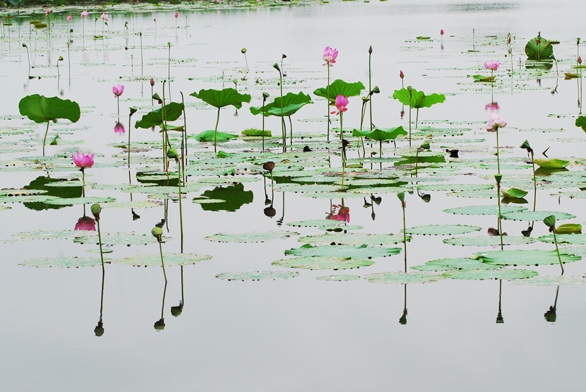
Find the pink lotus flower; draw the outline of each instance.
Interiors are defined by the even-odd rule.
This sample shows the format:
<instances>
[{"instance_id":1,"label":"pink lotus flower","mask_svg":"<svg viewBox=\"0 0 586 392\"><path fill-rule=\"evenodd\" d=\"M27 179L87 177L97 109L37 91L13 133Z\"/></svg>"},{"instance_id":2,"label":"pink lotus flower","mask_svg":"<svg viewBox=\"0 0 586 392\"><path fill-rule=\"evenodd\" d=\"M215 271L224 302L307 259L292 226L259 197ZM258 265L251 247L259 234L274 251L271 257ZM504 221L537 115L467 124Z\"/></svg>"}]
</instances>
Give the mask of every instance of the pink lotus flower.
<instances>
[{"instance_id":1,"label":"pink lotus flower","mask_svg":"<svg viewBox=\"0 0 586 392\"><path fill-rule=\"evenodd\" d=\"M86 155L77 151L76 155L72 155L73 160L76 166L81 168L83 169L87 168L91 168L93 166L94 162L93 157L94 159L94 154L88 154Z\"/></svg>"},{"instance_id":2,"label":"pink lotus flower","mask_svg":"<svg viewBox=\"0 0 586 392\"><path fill-rule=\"evenodd\" d=\"M85 10L81 12L81 17L83 18L87 18L89 16L89 12Z\"/></svg>"},{"instance_id":3,"label":"pink lotus flower","mask_svg":"<svg viewBox=\"0 0 586 392\"><path fill-rule=\"evenodd\" d=\"M400 75L399 75L402 80L404 78L404 74L402 70L400 70Z\"/></svg>"},{"instance_id":4,"label":"pink lotus flower","mask_svg":"<svg viewBox=\"0 0 586 392\"><path fill-rule=\"evenodd\" d=\"M500 109L498 102L495 102L485 105L485 111L496 112L498 112Z\"/></svg>"},{"instance_id":5,"label":"pink lotus flower","mask_svg":"<svg viewBox=\"0 0 586 392\"><path fill-rule=\"evenodd\" d=\"M486 69L489 69L493 71L497 71L498 67L500 66L500 62L496 61L495 61L484 62L486 63L484 65Z\"/></svg>"},{"instance_id":6,"label":"pink lotus flower","mask_svg":"<svg viewBox=\"0 0 586 392\"><path fill-rule=\"evenodd\" d=\"M154 87L155 83L155 82L154 78L151 78L150 83L151 87Z\"/></svg>"},{"instance_id":7,"label":"pink lotus flower","mask_svg":"<svg viewBox=\"0 0 586 392\"><path fill-rule=\"evenodd\" d=\"M175 19L176 18L178 17L178 13L176 12L174 15Z\"/></svg>"},{"instance_id":8,"label":"pink lotus flower","mask_svg":"<svg viewBox=\"0 0 586 392\"><path fill-rule=\"evenodd\" d=\"M444 34L444 32L443 28L440 32L440 33L443 37Z\"/></svg>"},{"instance_id":9,"label":"pink lotus flower","mask_svg":"<svg viewBox=\"0 0 586 392\"><path fill-rule=\"evenodd\" d=\"M120 135L124 134L125 132L125 128L123 124L119 122L116 122L114 129L114 132Z\"/></svg>"},{"instance_id":10,"label":"pink lotus flower","mask_svg":"<svg viewBox=\"0 0 586 392\"><path fill-rule=\"evenodd\" d=\"M90 217L86 216L79 218L78 221L75 226L74 230L89 231L96 231L96 223L94 219Z\"/></svg>"},{"instance_id":11,"label":"pink lotus flower","mask_svg":"<svg viewBox=\"0 0 586 392\"><path fill-rule=\"evenodd\" d=\"M46 9L45 14L48 15L52 12L51 9Z\"/></svg>"},{"instance_id":12,"label":"pink lotus flower","mask_svg":"<svg viewBox=\"0 0 586 392\"><path fill-rule=\"evenodd\" d=\"M337 49L333 49L329 46L325 48L323 55L323 60L327 63L323 64L324 66L329 64L329 66L333 66L332 64L336 63L336 59L338 55L338 53Z\"/></svg>"},{"instance_id":13,"label":"pink lotus flower","mask_svg":"<svg viewBox=\"0 0 586 392\"><path fill-rule=\"evenodd\" d=\"M123 94L124 90L124 86L120 84L113 86L113 92L115 96L115 97L119 97Z\"/></svg>"},{"instance_id":14,"label":"pink lotus flower","mask_svg":"<svg viewBox=\"0 0 586 392\"><path fill-rule=\"evenodd\" d=\"M72 15L68 15L66 19L68 20L66 21L71 21L72 19Z\"/></svg>"},{"instance_id":15,"label":"pink lotus flower","mask_svg":"<svg viewBox=\"0 0 586 392\"><path fill-rule=\"evenodd\" d=\"M487 130L489 132L493 132L498 131L498 128L502 128L506 127L507 123L506 121L493 112L490 116L488 121Z\"/></svg>"},{"instance_id":16,"label":"pink lotus flower","mask_svg":"<svg viewBox=\"0 0 586 392\"><path fill-rule=\"evenodd\" d=\"M335 102L335 105L338 110L337 112L332 110L331 114L339 114L342 112L348 111L347 110L346 106L348 105L348 98L341 95L337 95Z\"/></svg>"},{"instance_id":17,"label":"pink lotus flower","mask_svg":"<svg viewBox=\"0 0 586 392\"><path fill-rule=\"evenodd\" d=\"M108 14L104 12L104 13L101 14L100 18L106 21L108 21Z\"/></svg>"}]
</instances>

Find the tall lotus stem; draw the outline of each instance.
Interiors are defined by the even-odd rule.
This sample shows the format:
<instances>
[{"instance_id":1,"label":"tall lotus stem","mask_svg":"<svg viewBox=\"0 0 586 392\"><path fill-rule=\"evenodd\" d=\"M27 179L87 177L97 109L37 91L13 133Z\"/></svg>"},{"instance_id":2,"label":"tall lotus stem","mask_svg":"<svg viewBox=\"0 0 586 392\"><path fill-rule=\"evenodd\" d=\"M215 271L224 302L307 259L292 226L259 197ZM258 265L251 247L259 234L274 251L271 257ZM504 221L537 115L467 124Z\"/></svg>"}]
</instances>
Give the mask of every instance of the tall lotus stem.
<instances>
[{"instance_id":1,"label":"tall lotus stem","mask_svg":"<svg viewBox=\"0 0 586 392\"><path fill-rule=\"evenodd\" d=\"M94 216L94 217L97 222L98 229L99 243L101 260L102 266L103 274L105 274L105 266L103 256L103 252L101 236L100 222L100 218L101 208L99 204L93 204L91 207L91 211Z\"/></svg>"},{"instance_id":2,"label":"tall lotus stem","mask_svg":"<svg viewBox=\"0 0 586 392\"><path fill-rule=\"evenodd\" d=\"M264 154L265 146L265 112L264 108L265 106L266 100L269 96L269 94L265 92L263 92L263 96L262 113L262 151Z\"/></svg>"},{"instance_id":3,"label":"tall lotus stem","mask_svg":"<svg viewBox=\"0 0 586 392\"><path fill-rule=\"evenodd\" d=\"M544 224L549 227L549 229L553 234L553 236L559 263L562 271L562 275L564 274L564 270L559 251L556 234L556 230L555 226L556 220L555 215L550 215L543 220Z\"/></svg>"},{"instance_id":4,"label":"tall lotus stem","mask_svg":"<svg viewBox=\"0 0 586 392\"><path fill-rule=\"evenodd\" d=\"M500 192L501 194L500 188L500 184L502 179L502 175L498 174L494 176L497 183L497 192L498 214L498 226L497 224L500 239L501 249L502 251L503 249L503 244L502 221L501 211Z\"/></svg>"},{"instance_id":5,"label":"tall lotus stem","mask_svg":"<svg viewBox=\"0 0 586 392\"><path fill-rule=\"evenodd\" d=\"M140 39L140 43L141 59L141 75L143 75L143 51L142 36L142 32L139 32Z\"/></svg>"},{"instance_id":6,"label":"tall lotus stem","mask_svg":"<svg viewBox=\"0 0 586 392\"><path fill-rule=\"evenodd\" d=\"M329 143L330 125L330 97L329 93L330 85L330 67L329 60L326 64L328 73L327 78L327 96L326 100L327 108L327 140ZM28 47L27 49L27 54L28 52Z\"/></svg>"},{"instance_id":7,"label":"tall lotus stem","mask_svg":"<svg viewBox=\"0 0 586 392\"><path fill-rule=\"evenodd\" d=\"M28 75L30 79L30 68L31 70L30 58L29 49L26 43L23 43L22 46L26 48L27 52L28 68Z\"/></svg>"},{"instance_id":8,"label":"tall lotus stem","mask_svg":"<svg viewBox=\"0 0 586 392\"><path fill-rule=\"evenodd\" d=\"M186 114L185 108L184 97L182 91L180 91L181 97L182 97L183 111L183 117L184 123L182 135L182 161L183 181L186 181L185 172L185 158L187 155L187 135Z\"/></svg>"},{"instance_id":9,"label":"tall lotus stem","mask_svg":"<svg viewBox=\"0 0 586 392\"><path fill-rule=\"evenodd\" d=\"M498 126L496 129L496 139L497 157L497 169L499 176L500 174L500 158L499 143L499 139L498 134L499 136L498 130Z\"/></svg>"},{"instance_id":10,"label":"tall lotus stem","mask_svg":"<svg viewBox=\"0 0 586 392\"><path fill-rule=\"evenodd\" d=\"M83 167L81 168L82 176L82 196L85 197L85 168Z\"/></svg>"},{"instance_id":11,"label":"tall lotus stem","mask_svg":"<svg viewBox=\"0 0 586 392\"><path fill-rule=\"evenodd\" d=\"M163 87L162 91L163 95L162 104L162 112L163 126L164 124L163 131L163 152L165 164L165 170L167 175L167 179L169 179L169 173L167 156L165 153L166 145L170 145L169 139L167 131L166 108L165 99L165 87L166 79L163 82Z\"/></svg>"},{"instance_id":12,"label":"tall lotus stem","mask_svg":"<svg viewBox=\"0 0 586 392\"><path fill-rule=\"evenodd\" d=\"M371 60L372 50L372 46L370 46L369 49L369 92L372 92L371 81ZM370 131L372 132L373 125L372 118L372 95L370 95L369 105L370 113L370 118L369 116L370 122Z\"/></svg>"},{"instance_id":13,"label":"tall lotus stem","mask_svg":"<svg viewBox=\"0 0 586 392\"><path fill-rule=\"evenodd\" d=\"M220 116L220 107L218 107L217 117L217 121L215 126L214 139L214 151L216 154L217 150L217 130L219 122Z\"/></svg>"},{"instance_id":14,"label":"tall lotus stem","mask_svg":"<svg viewBox=\"0 0 586 392\"><path fill-rule=\"evenodd\" d=\"M411 120L412 98L412 91L411 86L408 86L407 89L408 89L410 98L409 99L409 148L411 148L411 124L412 120Z\"/></svg>"},{"instance_id":15,"label":"tall lotus stem","mask_svg":"<svg viewBox=\"0 0 586 392\"><path fill-rule=\"evenodd\" d=\"M43 156L45 156L45 148L46 140L49 128L50 123L51 122L47 121L47 125L46 130L44 137L43 144Z\"/></svg>"},{"instance_id":16,"label":"tall lotus stem","mask_svg":"<svg viewBox=\"0 0 586 392\"><path fill-rule=\"evenodd\" d=\"M279 72L280 78L280 86L281 108L281 116L282 130L283 148L283 152L286 152L286 132L284 119L283 112L283 85L282 72L277 62L272 66Z\"/></svg>"},{"instance_id":17,"label":"tall lotus stem","mask_svg":"<svg viewBox=\"0 0 586 392\"><path fill-rule=\"evenodd\" d=\"M171 95L171 87L170 68L170 58L171 44L172 43L168 42L168 69L169 93L169 97L170 101L172 100Z\"/></svg>"}]
</instances>

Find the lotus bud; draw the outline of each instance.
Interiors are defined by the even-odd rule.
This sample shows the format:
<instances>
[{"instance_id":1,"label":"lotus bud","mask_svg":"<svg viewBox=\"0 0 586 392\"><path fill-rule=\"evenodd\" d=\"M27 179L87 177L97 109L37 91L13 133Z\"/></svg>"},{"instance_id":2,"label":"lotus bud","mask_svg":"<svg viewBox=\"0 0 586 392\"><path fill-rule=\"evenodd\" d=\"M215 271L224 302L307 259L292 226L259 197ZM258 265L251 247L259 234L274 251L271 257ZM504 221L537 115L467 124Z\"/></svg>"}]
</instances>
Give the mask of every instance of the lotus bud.
<instances>
[{"instance_id":1,"label":"lotus bud","mask_svg":"<svg viewBox=\"0 0 586 392\"><path fill-rule=\"evenodd\" d=\"M442 35L444 35L444 31L442 28L440 31L440 35L444 36Z\"/></svg>"},{"instance_id":2,"label":"lotus bud","mask_svg":"<svg viewBox=\"0 0 586 392\"><path fill-rule=\"evenodd\" d=\"M378 86L376 86L372 89L372 93L376 94L380 93L380 88L379 90Z\"/></svg>"},{"instance_id":3,"label":"lotus bud","mask_svg":"<svg viewBox=\"0 0 586 392\"><path fill-rule=\"evenodd\" d=\"M101 208L99 204L93 204L90 209L95 218L95 219L99 221L100 218Z\"/></svg>"},{"instance_id":4,"label":"lotus bud","mask_svg":"<svg viewBox=\"0 0 586 392\"><path fill-rule=\"evenodd\" d=\"M278 64L279 63L274 63L273 65L273 69L274 68L280 72L280 68Z\"/></svg>"},{"instance_id":5,"label":"lotus bud","mask_svg":"<svg viewBox=\"0 0 586 392\"><path fill-rule=\"evenodd\" d=\"M405 201L405 193L403 192L401 192L397 194L397 196L402 203Z\"/></svg>"},{"instance_id":6,"label":"lotus bud","mask_svg":"<svg viewBox=\"0 0 586 392\"><path fill-rule=\"evenodd\" d=\"M138 108L134 107L131 107L129 108L130 112L130 116L131 116L138 111Z\"/></svg>"},{"instance_id":7,"label":"lotus bud","mask_svg":"<svg viewBox=\"0 0 586 392\"><path fill-rule=\"evenodd\" d=\"M155 83L155 82L154 78L151 78L150 83L151 87L154 87Z\"/></svg>"},{"instance_id":8,"label":"lotus bud","mask_svg":"<svg viewBox=\"0 0 586 392\"><path fill-rule=\"evenodd\" d=\"M578 36L577 41L577 45L581 44L580 43L580 39Z\"/></svg>"},{"instance_id":9,"label":"lotus bud","mask_svg":"<svg viewBox=\"0 0 586 392\"><path fill-rule=\"evenodd\" d=\"M58 60L59 61L64 61L63 57L61 55Z\"/></svg>"},{"instance_id":10,"label":"lotus bud","mask_svg":"<svg viewBox=\"0 0 586 392\"><path fill-rule=\"evenodd\" d=\"M550 228L555 228L555 226L556 220L555 215L550 215L543 220L544 224Z\"/></svg>"},{"instance_id":11,"label":"lotus bud","mask_svg":"<svg viewBox=\"0 0 586 392\"><path fill-rule=\"evenodd\" d=\"M171 43L169 41L168 43L168 47L171 47Z\"/></svg>"},{"instance_id":12,"label":"lotus bud","mask_svg":"<svg viewBox=\"0 0 586 392\"><path fill-rule=\"evenodd\" d=\"M178 162L178 153L176 149L172 147L168 149L167 153L167 157L170 158L175 159L176 162Z\"/></svg>"},{"instance_id":13,"label":"lotus bud","mask_svg":"<svg viewBox=\"0 0 586 392\"><path fill-rule=\"evenodd\" d=\"M404 78L404 74L402 70L400 72L400 78L403 79Z\"/></svg>"},{"instance_id":14,"label":"lotus bud","mask_svg":"<svg viewBox=\"0 0 586 392\"><path fill-rule=\"evenodd\" d=\"M582 60L580 56L578 58L578 63L581 64L582 62Z\"/></svg>"},{"instance_id":15,"label":"lotus bud","mask_svg":"<svg viewBox=\"0 0 586 392\"><path fill-rule=\"evenodd\" d=\"M284 59L288 57L284 54L282 54L282 59Z\"/></svg>"},{"instance_id":16,"label":"lotus bud","mask_svg":"<svg viewBox=\"0 0 586 392\"><path fill-rule=\"evenodd\" d=\"M430 149L430 146L429 141L425 141L421 146L421 148L426 150Z\"/></svg>"},{"instance_id":17,"label":"lotus bud","mask_svg":"<svg viewBox=\"0 0 586 392\"><path fill-rule=\"evenodd\" d=\"M370 46L368 52L370 54L372 54L373 51L372 46Z\"/></svg>"},{"instance_id":18,"label":"lotus bud","mask_svg":"<svg viewBox=\"0 0 586 392\"><path fill-rule=\"evenodd\" d=\"M241 53L245 54L247 51L247 49L246 48L242 48L241 51Z\"/></svg>"},{"instance_id":19,"label":"lotus bud","mask_svg":"<svg viewBox=\"0 0 586 392\"><path fill-rule=\"evenodd\" d=\"M502 178L503 177L502 174L497 174L496 176L495 174L495 179L497 183L497 185L500 185Z\"/></svg>"},{"instance_id":20,"label":"lotus bud","mask_svg":"<svg viewBox=\"0 0 586 392\"><path fill-rule=\"evenodd\" d=\"M272 173L273 170L275 166L275 163L272 161L268 161L263 164L263 169L268 171Z\"/></svg>"},{"instance_id":21,"label":"lotus bud","mask_svg":"<svg viewBox=\"0 0 586 392\"><path fill-rule=\"evenodd\" d=\"M27 48L28 48L27 44L26 43L22 43L22 47Z\"/></svg>"}]
</instances>

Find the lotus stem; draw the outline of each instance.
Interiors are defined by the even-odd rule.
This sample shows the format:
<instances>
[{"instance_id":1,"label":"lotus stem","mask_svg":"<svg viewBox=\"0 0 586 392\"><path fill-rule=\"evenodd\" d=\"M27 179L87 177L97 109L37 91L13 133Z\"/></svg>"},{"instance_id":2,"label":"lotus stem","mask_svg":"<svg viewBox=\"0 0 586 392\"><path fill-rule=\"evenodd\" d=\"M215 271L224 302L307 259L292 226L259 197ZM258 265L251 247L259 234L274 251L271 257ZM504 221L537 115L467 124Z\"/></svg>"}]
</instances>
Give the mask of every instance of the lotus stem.
<instances>
[{"instance_id":1,"label":"lotus stem","mask_svg":"<svg viewBox=\"0 0 586 392\"><path fill-rule=\"evenodd\" d=\"M178 160L178 187L179 199L180 221L181 245L181 253L183 253L183 230L182 211L182 200L181 183L182 179L181 168L181 161L184 159L181 156L181 160Z\"/></svg>"},{"instance_id":2,"label":"lotus stem","mask_svg":"<svg viewBox=\"0 0 586 392\"><path fill-rule=\"evenodd\" d=\"M292 124L291 116L288 116L290 124L290 145L292 149L292 139L293 135Z\"/></svg>"},{"instance_id":3,"label":"lotus stem","mask_svg":"<svg viewBox=\"0 0 586 392\"><path fill-rule=\"evenodd\" d=\"M162 245L160 238L158 241L159 243L160 252L161 262L163 270L165 282L166 285L167 281L167 280L165 268L163 256Z\"/></svg>"},{"instance_id":4,"label":"lotus stem","mask_svg":"<svg viewBox=\"0 0 586 392\"><path fill-rule=\"evenodd\" d=\"M499 139L498 134L499 136L498 130L498 126L496 129L496 139L497 157L497 169L499 176L500 174L500 160L499 143Z\"/></svg>"},{"instance_id":5,"label":"lotus stem","mask_svg":"<svg viewBox=\"0 0 586 392\"><path fill-rule=\"evenodd\" d=\"M140 43L141 59L141 77L143 74L143 51L142 36L142 32L139 32L140 39Z\"/></svg>"},{"instance_id":6,"label":"lotus stem","mask_svg":"<svg viewBox=\"0 0 586 392\"><path fill-rule=\"evenodd\" d=\"M45 148L46 140L49 128L50 123L51 122L47 121L47 125L46 130L44 137L43 144L43 156L45 156Z\"/></svg>"},{"instance_id":7,"label":"lotus stem","mask_svg":"<svg viewBox=\"0 0 586 392\"><path fill-rule=\"evenodd\" d=\"M272 204L272 199L274 199L274 187L273 174L272 170L270 171L271 177L271 187L272 193L271 202Z\"/></svg>"},{"instance_id":8,"label":"lotus stem","mask_svg":"<svg viewBox=\"0 0 586 392\"><path fill-rule=\"evenodd\" d=\"M161 111L163 122L163 149L164 163L165 169L167 176L168 181L169 179L169 166L166 151L166 145L169 144L169 140L167 132L166 109L165 101L166 103L165 96L165 89L166 79L163 82L163 87L162 91L163 95L162 104L162 113Z\"/></svg>"},{"instance_id":9,"label":"lotus stem","mask_svg":"<svg viewBox=\"0 0 586 392\"><path fill-rule=\"evenodd\" d=\"M411 99L410 97L409 114L409 148L411 148Z\"/></svg>"},{"instance_id":10,"label":"lotus stem","mask_svg":"<svg viewBox=\"0 0 586 392\"><path fill-rule=\"evenodd\" d=\"M418 120L419 108L417 108L416 111L416 124L415 128L418 129Z\"/></svg>"},{"instance_id":11,"label":"lotus stem","mask_svg":"<svg viewBox=\"0 0 586 392\"><path fill-rule=\"evenodd\" d=\"M559 251L556 234L555 231L555 225L553 228L553 234L556 251L559 263L561 268L562 274L562 275L564 274L564 270Z\"/></svg>"},{"instance_id":12,"label":"lotus stem","mask_svg":"<svg viewBox=\"0 0 586 392\"><path fill-rule=\"evenodd\" d=\"M217 130L219 122L220 116L220 107L218 107L217 118L216 127L215 125L214 140L214 151L216 154L217 150Z\"/></svg>"},{"instance_id":13,"label":"lotus stem","mask_svg":"<svg viewBox=\"0 0 586 392\"><path fill-rule=\"evenodd\" d=\"M119 101L119 96L117 96L117 105L118 117L118 121L120 116Z\"/></svg>"},{"instance_id":14,"label":"lotus stem","mask_svg":"<svg viewBox=\"0 0 586 392\"><path fill-rule=\"evenodd\" d=\"M85 171L83 167L81 168L82 174L82 196L85 197Z\"/></svg>"},{"instance_id":15,"label":"lotus stem","mask_svg":"<svg viewBox=\"0 0 586 392\"><path fill-rule=\"evenodd\" d=\"M535 169L534 154L532 149L531 152L531 158L533 170L533 174L534 192L534 206L533 211L535 211L536 207L536 178Z\"/></svg>"},{"instance_id":16,"label":"lotus stem","mask_svg":"<svg viewBox=\"0 0 586 392\"><path fill-rule=\"evenodd\" d=\"M168 84L169 90L169 95L170 101L172 100L171 95L171 87L170 68L170 59L171 45L169 41L168 43L168 74L169 86Z\"/></svg>"},{"instance_id":17,"label":"lotus stem","mask_svg":"<svg viewBox=\"0 0 586 392\"><path fill-rule=\"evenodd\" d=\"M184 125L182 135L182 165L183 177L183 181L186 182L185 169L185 160L188 153L187 148L187 132L186 115L184 99L184 96L181 90L180 93L182 98L183 110L183 115Z\"/></svg>"},{"instance_id":18,"label":"lotus stem","mask_svg":"<svg viewBox=\"0 0 586 392\"><path fill-rule=\"evenodd\" d=\"M405 202L401 201L402 205L403 225L403 229L404 245L404 255L405 267L405 271L407 271L407 253L406 226L406 206Z\"/></svg>"},{"instance_id":19,"label":"lotus stem","mask_svg":"<svg viewBox=\"0 0 586 392\"><path fill-rule=\"evenodd\" d=\"M265 149L265 114L264 110L265 104L265 99L263 95L262 114L262 153L264 153Z\"/></svg>"},{"instance_id":20,"label":"lotus stem","mask_svg":"<svg viewBox=\"0 0 586 392\"><path fill-rule=\"evenodd\" d=\"M330 98L329 94L330 84L330 65L328 60L326 64L328 70L327 83L327 96L326 100L327 108L327 140L329 143L330 139ZM28 52L28 47L27 49L27 54ZM30 64L29 67L30 69Z\"/></svg>"},{"instance_id":21,"label":"lotus stem","mask_svg":"<svg viewBox=\"0 0 586 392\"><path fill-rule=\"evenodd\" d=\"M283 152L286 152L286 132L284 119L283 114L283 84L282 73L281 69L279 69L280 81L280 87L281 107L281 114L282 126L283 146Z\"/></svg>"},{"instance_id":22,"label":"lotus stem","mask_svg":"<svg viewBox=\"0 0 586 392\"><path fill-rule=\"evenodd\" d=\"M100 253L102 266L103 274L105 274L105 266L103 256L103 252L101 236L100 221L100 219L96 219L97 221L98 230L99 242Z\"/></svg>"},{"instance_id":23,"label":"lotus stem","mask_svg":"<svg viewBox=\"0 0 586 392\"><path fill-rule=\"evenodd\" d=\"M345 169L345 161L343 158L342 162L342 166L343 170L342 175L342 179L341 190L344 191L344 185Z\"/></svg>"},{"instance_id":24,"label":"lotus stem","mask_svg":"<svg viewBox=\"0 0 586 392\"><path fill-rule=\"evenodd\" d=\"M372 94L371 79L371 62L372 50L369 50L369 93ZM373 96L371 95L370 94L369 105L370 115L369 120L370 118L370 131L372 132L373 125L372 118L372 100ZM372 49L372 47L369 48Z\"/></svg>"}]
</instances>

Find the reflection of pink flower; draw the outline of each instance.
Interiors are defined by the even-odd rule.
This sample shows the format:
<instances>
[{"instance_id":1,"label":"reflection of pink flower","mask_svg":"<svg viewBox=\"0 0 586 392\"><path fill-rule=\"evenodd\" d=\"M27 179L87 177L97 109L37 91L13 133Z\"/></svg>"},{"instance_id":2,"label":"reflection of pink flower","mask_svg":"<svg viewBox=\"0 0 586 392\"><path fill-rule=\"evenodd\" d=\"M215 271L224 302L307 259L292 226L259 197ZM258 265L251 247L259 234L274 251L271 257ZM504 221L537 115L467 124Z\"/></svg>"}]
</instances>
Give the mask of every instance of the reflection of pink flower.
<instances>
[{"instance_id":1,"label":"reflection of pink flower","mask_svg":"<svg viewBox=\"0 0 586 392\"><path fill-rule=\"evenodd\" d=\"M83 18L87 18L89 16L89 12L85 10L81 12L81 17Z\"/></svg>"},{"instance_id":2,"label":"reflection of pink flower","mask_svg":"<svg viewBox=\"0 0 586 392\"><path fill-rule=\"evenodd\" d=\"M100 18L106 21L108 21L108 14L104 12L104 13L101 14Z\"/></svg>"},{"instance_id":3,"label":"reflection of pink flower","mask_svg":"<svg viewBox=\"0 0 586 392\"><path fill-rule=\"evenodd\" d=\"M495 102L485 105L485 111L496 112L498 112L500 108L498 104L498 102Z\"/></svg>"},{"instance_id":4,"label":"reflection of pink flower","mask_svg":"<svg viewBox=\"0 0 586 392\"><path fill-rule=\"evenodd\" d=\"M114 97L118 97L122 95L124 91L124 86L120 84L113 86L113 94L116 96Z\"/></svg>"},{"instance_id":5,"label":"reflection of pink flower","mask_svg":"<svg viewBox=\"0 0 586 392\"><path fill-rule=\"evenodd\" d=\"M125 128L123 124L119 122L116 122L114 129L114 132L120 135L124 134L125 132Z\"/></svg>"},{"instance_id":6,"label":"reflection of pink flower","mask_svg":"<svg viewBox=\"0 0 586 392\"><path fill-rule=\"evenodd\" d=\"M87 168L89 168L93 166L94 162L93 157L94 159L94 154L88 154L86 155L77 151L76 155L72 155L73 160L76 166L82 168L82 169Z\"/></svg>"},{"instance_id":7,"label":"reflection of pink flower","mask_svg":"<svg viewBox=\"0 0 586 392\"><path fill-rule=\"evenodd\" d=\"M493 112L490 116L489 119L487 127L487 131L489 132L493 132L498 131L498 128L502 128L506 127L507 123L506 121Z\"/></svg>"},{"instance_id":8,"label":"reflection of pink flower","mask_svg":"<svg viewBox=\"0 0 586 392\"><path fill-rule=\"evenodd\" d=\"M79 219L75 226L74 230L89 231L96 231L96 226L95 228L96 223L94 219L90 217L86 216L80 218Z\"/></svg>"},{"instance_id":9,"label":"reflection of pink flower","mask_svg":"<svg viewBox=\"0 0 586 392\"><path fill-rule=\"evenodd\" d=\"M323 55L323 59L326 63L325 65L333 66L332 64L336 63L336 59L338 55L338 53L337 49L333 49L329 46L325 48Z\"/></svg>"},{"instance_id":10,"label":"reflection of pink flower","mask_svg":"<svg viewBox=\"0 0 586 392\"><path fill-rule=\"evenodd\" d=\"M333 206L333 210L331 213L327 213L326 219L329 220L335 220L349 223L350 221L349 207L343 207L339 205L335 205Z\"/></svg>"},{"instance_id":11,"label":"reflection of pink flower","mask_svg":"<svg viewBox=\"0 0 586 392\"><path fill-rule=\"evenodd\" d=\"M72 19L72 15L68 15L66 19L67 21L71 21Z\"/></svg>"},{"instance_id":12,"label":"reflection of pink flower","mask_svg":"<svg viewBox=\"0 0 586 392\"><path fill-rule=\"evenodd\" d=\"M484 65L486 69L489 69L493 71L497 71L498 67L500 66L500 62L496 61L495 61L484 62L486 63Z\"/></svg>"},{"instance_id":13,"label":"reflection of pink flower","mask_svg":"<svg viewBox=\"0 0 586 392\"><path fill-rule=\"evenodd\" d=\"M337 95L335 102L335 105L338 110L337 112L335 111L331 112L331 114L340 114L340 112L344 112L347 111L348 98L341 95Z\"/></svg>"}]
</instances>

